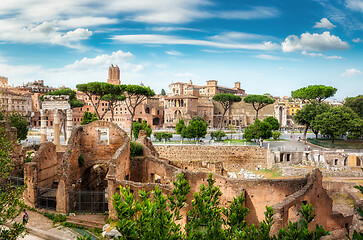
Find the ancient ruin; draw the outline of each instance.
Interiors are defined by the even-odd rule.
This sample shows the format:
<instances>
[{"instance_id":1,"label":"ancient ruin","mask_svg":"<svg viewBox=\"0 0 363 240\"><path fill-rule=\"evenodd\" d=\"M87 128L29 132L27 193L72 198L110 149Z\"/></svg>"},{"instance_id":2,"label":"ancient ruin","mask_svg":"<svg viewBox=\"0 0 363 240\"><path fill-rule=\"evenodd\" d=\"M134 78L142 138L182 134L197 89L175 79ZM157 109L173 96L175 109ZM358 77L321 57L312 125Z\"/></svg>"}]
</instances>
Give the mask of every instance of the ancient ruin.
<instances>
[{"instance_id":1,"label":"ancient ruin","mask_svg":"<svg viewBox=\"0 0 363 240\"><path fill-rule=\"evenodd\" d=\"M217 147L213 146L154 146L142 130L137 141L143 146L143 156L130 158L130 140L126 132L115 124L105 121L97 121L86 125L74 127L66 148L62 151L57 151L55 144L48 142L43 142L32 161L25 164L25 176L27 187L24 193L25 203L32 207L53 209L60 213L79 212L102 212L109 211L110 218L115 218L116 214L112 204L112 195L119 191L120 186L127 186L135 193L141 189L152 191L157 183L164 193L170 193L172 189L172 181L182 172L192 187L188 197L188 204L184 212L184 223L186 223L186 212L192 206L191 202L193 193L198 191L201 184L206 184L209 172L213 172L216 183L223 193L220 204L227 205L239 194L244 194L246 200L244 205L251 210L246 219L248 223L258 224L264 217L265 206L272 206L276 214L273 230L274 234L282 227L287 225L288 221L296 221L301 204L307 202L313 205L316 217L312 224L321 224L326 229L333 232L338 231L340 235L350 232L353 220L353 215L345 216L338 212L334 212L332 200L323 186L322 173L317 169L300 178L282 179L252 179L230 178L226 173L232 169L243 168L247 169L264 168L271 168L278 159L271 150L254 146ZM327 189L336 189L333 182ZM361 204L358 198L355 204Z\"/></svg>"}]
</instances>

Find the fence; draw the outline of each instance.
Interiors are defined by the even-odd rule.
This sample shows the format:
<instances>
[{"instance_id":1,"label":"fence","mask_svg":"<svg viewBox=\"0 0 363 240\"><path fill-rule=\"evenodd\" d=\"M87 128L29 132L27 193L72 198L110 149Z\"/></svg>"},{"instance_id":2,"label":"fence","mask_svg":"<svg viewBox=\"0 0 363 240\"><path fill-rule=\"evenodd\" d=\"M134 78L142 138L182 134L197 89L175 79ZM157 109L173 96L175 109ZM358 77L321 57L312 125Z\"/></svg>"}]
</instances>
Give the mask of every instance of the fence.
<instances>
[{"instance_id":1,"label":"fence","mask_svg":"<svg viewBox=\"0 0 363 240\"><path fill-rule=\"evenodd\" d=\"M10 176L4 179L0 179L0 184L2 187L6 187L11 185L13 187L23 186L24 184L24 178L18 177Z\"/></svg>"},{"instance_id":2,"label":"fence","mask_svg":"<svg viewBox=\"0 0 363 240\"><path fill-rule=\"evenodd\" d=\"M74 192L69 192L70 206L70 211L80 212L101 213L108 211L108 200L106 197L106 193L105 191L101 192L91 191L72 191Z\"/></svg>"},{"instance_id":3,"label":"fence","mask_svg":"<svg viewBox=\"0 0 363 240\"><path fill-rule=\"evenodd\" d=\"M57 189L55 188L48 188L42 187L38 187L36 188L37 192L37 206L38 208L42 208L56 210L56 197Z\"/></svg>"}]
</instances>

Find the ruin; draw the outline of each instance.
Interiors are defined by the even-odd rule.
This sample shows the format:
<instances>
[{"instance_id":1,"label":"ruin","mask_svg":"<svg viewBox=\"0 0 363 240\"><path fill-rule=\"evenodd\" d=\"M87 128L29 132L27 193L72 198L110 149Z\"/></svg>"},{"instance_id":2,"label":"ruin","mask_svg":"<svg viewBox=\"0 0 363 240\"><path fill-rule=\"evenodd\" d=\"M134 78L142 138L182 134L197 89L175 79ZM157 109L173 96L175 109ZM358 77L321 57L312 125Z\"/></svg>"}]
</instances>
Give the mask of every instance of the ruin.
<instances>
[{"instance_id":1,"label":"ruin","mask_svg":"<svg viewBox=\"0 0 363 240\"><path fill-rule=\"evenodd\" d=\"M233 198L242 193L245 197L245 206L251 210L245 220L250 224L257 224L264 219L265 206L272 206L275 212L275 222L272 232L276 233L281 227L285 227L289 221L296 221L301 204L308 202L313 205L316 217L312 225L319 224L329 231L341 231L343 235L349 231L352 224L353 215L345 216L332 210L332 200L323 186L321 172L317 169L303 177L287 179L236 179L227 177L225 173L227 169L235 167L254 168L260 165L264 168L270 168L276 159L270 150L252 146L230 147L198 146L154 146L144 132L140 131L138 142L143 146L143 156L130 158L130 140L126 132L115 124L105 121L96 121L86 125L74 127L66 148L63 152L57 152L56 146L50 142L43 142L32 161L25 164L25 178L28 186L24 193L25 203L32 207L47 207L62 213L77 212L100 212L109 211L110 218L117 218L112 202L112 196L119 191L120 186L129 187L131 191L135 193L142 189L149 191L153 190L157 184L164 193L172 193L172 182L182 172L191 186L186 208L182 212L184 217L182 221L186 223L186 211L190 210L194 192L199 191L200 184L206 184L210 172L214 172L213 177L223 193L221 200L221 205L229 205ZM185 158L177 160L181 155Z\"/></svg>"}]
</instances>

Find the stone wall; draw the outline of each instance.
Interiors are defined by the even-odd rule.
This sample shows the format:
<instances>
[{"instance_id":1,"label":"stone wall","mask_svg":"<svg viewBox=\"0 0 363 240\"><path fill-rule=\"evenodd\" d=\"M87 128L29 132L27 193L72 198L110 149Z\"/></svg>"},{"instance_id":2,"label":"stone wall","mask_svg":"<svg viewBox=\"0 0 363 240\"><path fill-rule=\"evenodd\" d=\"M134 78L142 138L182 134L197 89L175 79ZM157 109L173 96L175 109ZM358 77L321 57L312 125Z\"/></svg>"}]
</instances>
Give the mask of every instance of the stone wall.
<instances>
[{"instance_id":1,"label":"stone wall","mask_svg":"<svg viewBox=\"0 0 363 240\"><path fill-rule=\"evenodd\" d=\"M228 171L240 171L241 168L250 170L254 169L258 167L267 168L267 149L253 146L196 146L184 145L182 146L160 145L155 147L159 153L160 157L168 159L172 162L180 162L184 161L188 162L192 161L223 162L223 167Z\"/></svg>"}]
</instances>

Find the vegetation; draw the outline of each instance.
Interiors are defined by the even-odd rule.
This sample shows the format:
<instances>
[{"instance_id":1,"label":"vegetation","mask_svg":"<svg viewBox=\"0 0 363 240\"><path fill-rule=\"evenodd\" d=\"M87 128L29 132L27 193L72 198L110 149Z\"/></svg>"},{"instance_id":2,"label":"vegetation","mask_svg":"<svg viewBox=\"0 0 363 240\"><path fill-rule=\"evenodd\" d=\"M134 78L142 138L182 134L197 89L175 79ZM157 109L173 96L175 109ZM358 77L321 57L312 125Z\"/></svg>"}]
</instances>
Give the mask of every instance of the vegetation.
<instances>
[{"instance_id":1,"label":"vegetation","mask_svg":"<svg viewBox=\"0 0 363 240\"><path fill-rule=\"evenodd\" d=\"M305 129L303 139L306 139L306 134L309 127L312 128L312 122L317 115L325 111L327 105L323 105L321 102L328 98L334 96L337 90L336 88L330 86L320 85L309 85L311 86L301 88L291 92L291 96L296 99L300 99L304 102L310 102L311 104L306 105L299 111L295 117L295 120L300 124L305 125ZM318 132L315 133L313 128L312 130L317 136Z\"/></svg>"},{"instance_id":2,"label":"vegetation","mask_svg":"<svg viewBox=\"0 0 363 240\"><path fill-rule=\"evenodd\" d=\"M71 108L76 108L85 106L84 105L84 103L80 101L76 98L76 91L69 89L61 89L51 92L47 93L39 98L42 101L44 101L44 96L47 95L57 96L58 95L65 95L69 96L68 103L70 104Z\"/></svg>"},{"instance_id":3,"label":"vegetation","mask_svg":"<svg viewBox=\"0 0 363 240\"><path fill-rule=\"evenodd\" d=\"M186 127L184 119L180 118L177 124L176 125L175 129L177 134L181 134L184 128L185 129Z\"/></svg>"},{"instance_id":4,"label":"vegetation","mask_svg":"<svg viewBox=\"0 0 363 240\"><path fill-rule=\"evenodd\" d=\"M352 237L353 238L349 238L349 237L347 234L348 239L355 240L362 240L363 238L363 232L357 232L355 229ZM359 220L362 221L363 221L363 210L360 206L357 210L358 213L360 217ZM359 190L362 195L363 193L363 186L361 185L357 186L354 186L355 188Z\"/></svg>"},{"instance_id":5,"label":"vegetation","mask_svg":"<svg viewBox=\"0 0 363 240\"><path fill-rule=\"evenodd\" d=\"M103 120L103 118L109 109L109 107L105 109L105 110L101 116L99 109L102 98L109 94L112 94L113 92L117 92L116 87L120 88L120 85L115 85L103 82L88 82L90 83L80 84L76 85L77 90L82 92L87 95L94 109L98 119Z\"/></svg>"},{"instance_id":6,"label":"vegetation","mask_svg":"<svg viewBox=\"0 0 363 240\"><path fill-rule=\"evenodd\" d=\"M150 87L146 87L138 85L126 85L124 89L126 93L126 106L128 110L131 115L131 120L130 137L132 137L133 128L134 118L136 111L137 106L138 106L144 101L148 98L153 96L156 94L155 93Z\"/></svg>"},{"instance_id":7,"label":"vegetation","mask_svg":"<svg viewBox=\"0 0 363 240\"><path fill-rule=\"evenodd\" d=\"M0 185L0 239L16 240L20 234L22 234L26 227L22 224L14 222L12 225L6 228L1 228L6 222L14 220L23 210L22 205L23 207L22 194L25 186L15 186L11 183L7 181L9 174L13 167L11 156L12 152L12 143L8 141L7 136L4 129L0 128L0 146L1 144L0 153L0 182L7 184L3 185Z\"/></svg>"},{"instance_id":8,"label":"vegetation","mask_svg":"<svg viewBox=\"0 0 363 240\"><path fill-rule=\"evenodd\" d=\"M329 233L320 226L316 225L315 231L310 231L308 225L314 218L312 205L303 205L300 211L301 218L299 222L295 223L290 223L286 229L281 229L277 236L270 236L270 232L273 222L273 211L271 207L266 207L265 220L261 222L259 228L254 225L248 226L245 219L250 209L243 207L245 199L242 194L233 199L232 203L227 207L220 207L220 201L222 193L210 174L207 180L207 185L201 184L199 192L194 193L194 199L192 202L192 209L187 212L188 221L183 232L179 220L183 219L180 214L181 210L186 206L187 196L190 190L190 185L181 173L174 183L174 188L171 194L165 196L159 187L155 185L155 190L151 192L152 198L150 200L150 193L140 189L138 194L140 201L135 199L129 188L120 187L121 194L114 195L114 205L118 219L116 228L122 235L118 238L124 240L135 239L170 239L174 240L193 239L219 239L223 240L232 239L264 240L281 239L319 239Z\"/></svg>"},{"instance_id":9,"label":"vegetation","mask_svg":"<svg viewBox=\"0 0 363 240\"><path fill-rule=\"evenodd\" d=\"M243 137L246 138L247 141L251 141L253 139L261 139L259 138L266 139L270 139L268 138L272 137L272 128L270 124L268 122L264 121L261 122L260 120L256 119L253 125L252 123L244 132Z\"/></svg>"},{"instance_id":10,"label":"vegetation","mask_svg":"<svg viewBox=\"0 0 363 240\"><path fill-rule=\"evenodd\" d=\"M120 106L121 102L125 100L127 98L123 95L125 85L111 85L114 86L110 88L110 92L102 97L101 100L107 102L107 107L108 105L107 111L105 111L103 115L105 115L109 110L111 113L111 121L112 123L114 119L115 109L116 107Z\"/></svg>"},{"instance_id":11,"label":"vegetation","mask_svg":"<svg viewBox=\"0 0 363 240\"><path fill-rule=\"evenodd\" d=\"M201 137L202 138L205 137L206 133L207 135L207 124L205 121L205 120L198 116L194 116L190 121L187 127L184 128L181 133L182 138L186 138L191 139L193 138L199 141Z\"/></svg>"},{"instance_id":12,"label":"vegetation","mask_svg":"<svg viewBox=\"0 0 363 240\"><path fill-rule=\"evenodd\" d=\"M312 123L312 128L315 129L325 135L329 136L332 141L336 140L336 139L346 135L346 133L353 138L358 138L362 137L363 133L363 120L359 118L355 112L349 108L343 106L341 107L337 106L335 107L331 107L326 111L316 116Z\"/></svg>"},{"instance_id":13,"label":"vegetation","mask_svg":"<svg viewBox=\"0 0 363 240\"><path fill-rule=\"evenodd\" d=\"M309 85L311 86L301 88L291 92L291 94L292 98L299 99L310 102L320 103L326 99L330 97L334 96L337 90L336 88L330 86L320 85Z\"/></svg>"},{"instance_id":14,"label":"vegetation","mask_svg":"<svg viewBox=\"0 0 363 240\"><path fill-rule=\"evenodd\" d=\"M21 114L14 112L8 116L9 125L10 123L11 127L15 127L17 130L17 139L20 140L24 140L27 138L28 130L28 122Z\"/></svg>"},{"instance_id":15,"label":"vegetation","mask_svg":"<svg viewBox=\"0 0 363 240\"><path fill-rule=\"evenodd\" d=\"M212 99L220 103L224 111L223 110L222 118L219 125L219 128L221 128L224 122L223 123L224 119L226 113L232 106L235 102L239 102L242 100L240 96L237 96L233 94L226 93L222 93L214 95Z\"/></svg>"},{"instance_id":16,"label":"vegetation","mask_svg":"<svg viewBox=\"0 0 363 240\"><path fill-rule=\"evenodd\" d=\"M361 118L363 118L363 95L359 95L355 97L346 98L345 101L344 106L349 107Z\"/></svg>"},{"instance_id":17,"label":"vegetation","mask_svg":"<svg viewBox=\"0 0 363 240\"><path fill-rule=\"evenodd\" d=\"M154 136L157 141L162 141L160 140L169 141L173 136L173 134L172 133L164 132L157 132L153 134L155 135Z\"/></svg>"},{"instance_id":18,"label":"vegetation","mask_svg":"<svg viewBox=\"0 0 363 240\"><path fill-rule=\"evenodd\" d=\"M272 138L275 140L279 139L281 135L281 133L277 131L273 131L275 132L272 132Z\"/></svg>"},{"instance_id":19,"label":"vegetation","mask_svg":"<svg viewBox=\"0 0 363 240\"><path fill-rule=\"evenodd\" d=\"M151 126L150 126L144 119L141 123L137 121L131 126L133 126L133 130L134 138L137 139L139 135L140 130L145 130L148 137L150 137L152 132Z\"/></svg>"},{"instance_id":20,"label":"vegetation","mask_svg":"<svg viewBox=\"0 0 363 240\"><path fill-rule=\"evenodd\" d=\"M222 140L223 137L226 137L226 133L224 131L218 130L214 132L213 135L218 141Z\"/></svg>"},{"instance_id":21,"label":"vegetation","mask_svg":"<svg viewBox=\"0 0 363 240\"><path fill-rule=\"evenodd\" d=\"M130 142L130 157L133 158L131 157L142 156L143 154L143 146L140 144L136 142Z\"/></svg>"},{"instance_id":22,"label":"vegetation","mask_svg":"<svg viewBox=\"0 0 363 240\"><path fill-rule=\"evenodd\" d=\"M274 116L270 116L266 118L262 121L269 123L271 126L272 130L279 130L280 126L280 124L277 119L278 118L272 117Z\"/></svg>"},{"instance_id":23,"label":"vegetation","mask_svg":"<svg viewBox=\"0 0 363 240\"><path fill-rule=\"evenodd\" d=\"M0 121L3 121L4 119L4 114L0 109Z\"/></svg>"},{"instance_id":24,"label":"vegetation","mask_svg":"<svg viewBox=\"0 0 363 240\"><path fill-rule=\"evenodd\" d=\"M257 121L258 117L258 113L262 108L275 102L275 100L267 96L263 95L248 95L242 100L247 103L251 103L256 112L255 120L256 119Z\"/></svg>"},{"instance_id":25,"label":"vegetation","mask_svg":"<svg viewBox=\"0 0 363 240\"><path fill-rule=\"evenodd\" d=\"M85 111L82 117L81 125L85 125L98 120L96 113L91 114L93 113L86 111Z\"/></svg>"}]
</instances>

